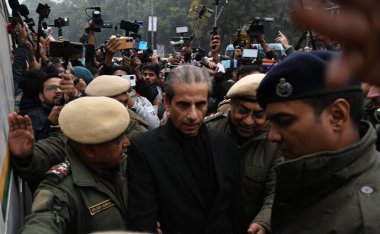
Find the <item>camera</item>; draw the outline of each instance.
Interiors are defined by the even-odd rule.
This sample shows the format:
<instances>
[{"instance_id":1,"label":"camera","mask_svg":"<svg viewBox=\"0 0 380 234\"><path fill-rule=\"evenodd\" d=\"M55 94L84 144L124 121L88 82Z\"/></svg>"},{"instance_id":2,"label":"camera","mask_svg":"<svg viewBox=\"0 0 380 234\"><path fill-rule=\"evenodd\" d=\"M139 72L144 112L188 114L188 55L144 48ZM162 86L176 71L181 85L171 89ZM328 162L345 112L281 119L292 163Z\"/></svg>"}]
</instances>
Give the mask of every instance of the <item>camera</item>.
<instances>
[{"instance_id":1,"label":"camera","mask_svg":"<svg viewBox=\"0 0 380 234\"><path fill-rule=\"evenodd\" d=\"M91 27L85 29L86 33L88 33L92 30L95 32L101 32L101 28L112 28L112 24L110 23L104 23L104 22L101 15L101 8L99 7L89 7L85 9L85 11L86 15L92 20ZM92 14L91 16L86 12L89 10L93 10Z\"/></svg>"},{"instance_id":2,"label":"camera","mask_svg":"<svg viewBox=\"0 0 380 234\"><path fill-rule=\"evenodd\" d=\"M50 8L47 4L43 4L39 3L36 10L36 13L39 14L39 18L44 19L49 17L50 12Z\"/></svg>"},{"instance_id":3,"label":"camera","mask_svg":"<svg viewBox=\"0 0 380 234\"><path fill-rule=\"evenodd\" d=\"M209 8L204 5L200 5L200 8L198 16L200 19L203 15L204 16L207 18L211 18L212 15L214 11L213 10Z\"/></svg>"},{"instance_id":4,"label":"camera","mask_svg":"<svg viewBox=\"0 0 380 234\"><path fill-rule=\"evenodd\" d=\"M51 41L50 44L50 56L53 57L63 57L64 59L69 58L82 58L83 56L83 44L77 42L63 41L64 42L56 41Z\"/></svg>"},{"instance_id":5,"label":"camera","mask_svg":"<svg viewBox=\"0 0 380 234\"><path fill-rule=\"evenodd\" d=\"M65 26L69 26L70 25L69 22L69 18L65 17L63 18L59 17L59 18L54 20L54 27L56 27L60 28Z\"/></svg>"},{"instance_id":6,"label":"camera","mask_svg":"<svg viewBox=\"0 0 380 234\"><path fill-rule=\"evenodd\" d=\"M212 31L210 33L213 41L214 37L214 36L218 35L218 27L213 27ZM216 48L216 45L213 45L211 46L213 50Z\"/></svg>"},{"instance_id":7,"label":"camera","mask_svg":"<svg viewBox=\"0 0 380 234\"><path fill-rule=\"evenodd\" d=\"M101 11L100 7L95 7L97 8L93 11L92 16L92 27L95 32L101 32L101 29L103 25L103 19L101 17Z\"/></svg>"},{"instance_id":8,"label":"camera","mask_svg":"<svg viewBox=\"0 0 380 234\"><path fill-rule=\"evenodd\" d=\"M211 36L215 36L218 35L218 27L213 27L212 31L210 32Z\"/></svg>"},{"instance_id":9,"label":"camera","mask_svg":"<svg viewBox=\"0 0 380 234\"><path fill-rule=\"evenodd\" d=\"M33 18L27 18L29 19L25 19L24 21L27 25L29 29L30 27L30 29L34 27L35 26L35 22L34 22Z\"/></svg>"},{"instance_id":10,"label":"camera","mask_svg":"<svg viewBox=\"0 0 380 234\"><path fill-rule=\"evenodd\" d=\"M255 17L253 21L249 24L246 30L246 31L250 38L252 38L252 39L264 34L264 27L263 22L268 22L270 23L274 21L274 18L272 17Z\"/></svg>"},{"instance_id":11,"label":"camera","mask_svg":"<svg viewBox=\"0 0 380 234\"><path fill-rule=\"evenodd\" d=\"M129 36L134 37L132 38L137 38L141 39L141 35L138 32L141 27L142 29L143 23L143 22L134 20L134 22L125 20L121 20L120 24L120 28L126 31L126 35Z\"/></svg>"}]
</instances>

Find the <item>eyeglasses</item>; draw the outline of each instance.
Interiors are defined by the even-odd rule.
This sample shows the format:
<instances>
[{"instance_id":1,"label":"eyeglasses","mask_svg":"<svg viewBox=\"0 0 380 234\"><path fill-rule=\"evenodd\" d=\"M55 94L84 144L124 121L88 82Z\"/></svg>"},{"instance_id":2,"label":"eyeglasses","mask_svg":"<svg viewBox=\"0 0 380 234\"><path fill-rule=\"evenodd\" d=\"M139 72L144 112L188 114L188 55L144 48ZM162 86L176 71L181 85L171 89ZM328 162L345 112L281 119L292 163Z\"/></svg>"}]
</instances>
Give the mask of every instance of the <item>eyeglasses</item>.
<instances>
[{"instance_id":1,"label":"eyeglasses","mask_svg":"<svg viewBox=\"0 0 380 234\"><path fill-rule=\"evenodd\" d=\"M46 89L49 91L56 91L59 87L56 85L48 85Z\"/></svg>"}]
</instances>

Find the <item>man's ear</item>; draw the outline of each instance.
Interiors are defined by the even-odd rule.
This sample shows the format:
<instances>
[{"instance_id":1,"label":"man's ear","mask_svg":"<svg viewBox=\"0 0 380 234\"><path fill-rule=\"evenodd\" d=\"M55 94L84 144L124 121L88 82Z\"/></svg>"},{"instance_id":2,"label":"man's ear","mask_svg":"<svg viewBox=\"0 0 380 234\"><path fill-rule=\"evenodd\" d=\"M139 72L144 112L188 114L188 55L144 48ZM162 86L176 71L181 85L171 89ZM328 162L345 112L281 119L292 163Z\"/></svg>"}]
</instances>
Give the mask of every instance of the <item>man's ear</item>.
<instances>
[{"instance_id":1,"label":"man's ear","mask_svg":"<svg viewBox=\"0 0 380 234\"><path fill-rule=\"evenodd\" d=\"M163 99L165 106L167 112L170 113L170 101L169 101L166 93L163 93Z\"/></svg>"},{"instance_id":2,"label":"man's ear","mask_svg":"<svg viewBox=\"0 0 380 234\"><path fill-rule=\"evenodd\" d=\"M341 131L350 119L350 106L346 99L341 98L336 100L329 106L330 120L331 123L334 131Z\"/></svg>"},{"instance_id":3,"label":"man's ear","mask_svg":"<svg viewBox=\"0 0 380 234\"><path fill-rule=\"evenodd\" d=\"M45 98L42 92L39 92L39 98L42 103L45 99Z\"/></svg>"},{"instance_id":4,"label":"man's ear","mask_svg":"<svg viewBox=\"0 0 380 234\"><path fill-rule=\"evenodd\" d=\"M84 157L86 159L90 159L94 157L95 156L94 151L94 149L92 145L87 144L83 144L77 143L76 146L77 149L83 158Z\"/></svg>"}]
</instances>

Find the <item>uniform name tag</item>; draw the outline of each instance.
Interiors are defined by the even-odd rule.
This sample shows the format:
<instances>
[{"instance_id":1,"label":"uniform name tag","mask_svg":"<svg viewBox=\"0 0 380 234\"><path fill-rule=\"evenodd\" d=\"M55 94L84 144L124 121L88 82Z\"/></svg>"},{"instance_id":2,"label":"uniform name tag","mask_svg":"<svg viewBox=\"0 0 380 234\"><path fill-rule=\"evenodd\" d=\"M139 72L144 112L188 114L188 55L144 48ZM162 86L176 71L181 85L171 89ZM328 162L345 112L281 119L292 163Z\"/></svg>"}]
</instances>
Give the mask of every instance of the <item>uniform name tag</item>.
<instances>
[{"instance_id":1,"label":"uniform name tag","mask_svg":"<svg viewBox=\"0 0 380 234\"><path fill-rule=\"evenodd\" d=\"M115 205L114 202L113 204L109 198L108 200L106 200L102 202L88 208L90 212L90 213L92 216L98 213Z\"/></svg>"}]
</instances>

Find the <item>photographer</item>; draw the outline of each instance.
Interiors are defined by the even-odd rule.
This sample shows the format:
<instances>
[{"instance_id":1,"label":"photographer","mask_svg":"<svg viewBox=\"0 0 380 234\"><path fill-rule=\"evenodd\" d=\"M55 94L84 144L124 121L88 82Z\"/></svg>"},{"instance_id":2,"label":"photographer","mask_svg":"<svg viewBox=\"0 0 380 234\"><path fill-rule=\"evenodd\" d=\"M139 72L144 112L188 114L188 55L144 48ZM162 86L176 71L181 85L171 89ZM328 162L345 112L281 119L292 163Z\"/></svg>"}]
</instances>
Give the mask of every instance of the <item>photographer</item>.
<instances>
[{"instance_id":1,"label":"photographer","mask_svg":"<svg viewBox=\"0 0 380 234\"><path fill-rule=\"evenodd\" d=\"M32 111L28 112L28 116L31 118L34 135L36 141L47 138L53 132L59 128L55 127L52 127L58 125L58 120L59 112L62 107L59 103L63 93L60 87L60 83L61 79L55 74L50 74L44 77L38 88L38 94L41 105L37 108L33 109Z\"/></svg>"},{"instance_id":2,"label":"photographer","mask_svg":"<svg viewBox=\"0 0 380 234\"><path fill-rule=\"evenodd\" d=\"M97 66L95 60L95 34L93 30L91 30L92 26L92 20L91 20L86 23L85 31L88 31L87 42L85 50L85 67L88 68L93 69L97 68Z\"/></svg>"},{"instance_id":3,"label":"photographer","mask_svg":"<svg viewBox=\"0 0 380 234\"><path fill-rule=\"evenodd\" d=\"M144 80L148 83L151 89L151 91L154 97L154 102L153 102L156 112L162 103L163 93L161 87L159 86L160 66L159 64L152 63L150 64L146 64L143 68L143 76Z\"/></svg>"},{"instance_id":4,"label":"photographer","mask_svg":"<svg viewBox=\"0 0 380 234\"><path fill-rule=\"evenodd\" d=\"M259 44L260 44L264 51L266 55L266 58L271 59L275 59L273 60L279 61L280 57L279 56L276 52L271 50L268 45L264 37L264 34L262 34L255 37L255 38ZM252 48L252 44L250 40L248 44L247 42L247 48Z\"/></svg>"},{"instance_id":5,"label":"photographer","mask_svg":"<svg viewBox=\"0 0 380 234\"><path fill-rule=\"evenodd\" d=\"M19 86L19 84L23 76L27 69L27 62L29 54L29 48L27 44L28 30L26 26L22 23L18 23L16 26L15 31L18 37L18 46L15 51L15 55L12 66L12 70L14 82L14 86L15 96L19 95L22 91Z\"/></svg>"}]
</instances>

